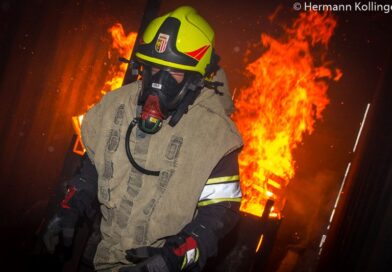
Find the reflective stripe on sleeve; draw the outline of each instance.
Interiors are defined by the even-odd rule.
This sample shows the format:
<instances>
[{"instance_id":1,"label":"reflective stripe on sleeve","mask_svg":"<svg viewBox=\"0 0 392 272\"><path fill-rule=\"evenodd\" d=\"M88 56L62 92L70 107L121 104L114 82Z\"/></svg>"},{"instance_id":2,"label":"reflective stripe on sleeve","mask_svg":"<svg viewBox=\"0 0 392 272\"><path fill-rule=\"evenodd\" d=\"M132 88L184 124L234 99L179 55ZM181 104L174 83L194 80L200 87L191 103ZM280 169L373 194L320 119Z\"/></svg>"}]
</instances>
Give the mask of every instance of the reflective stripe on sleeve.
<instances>
[{"instance_id":1,"label":"reflective stripe on sleeve","mask_svg":"<svg viewBox=\"0 0 392 272\"><path fill-rule=\"evenodd\" d=\"M215 204L217 203L229 201L232 202L241 202L241 198L242 200L241 196L240 198L223 198L208 200L201 201L198 203L198 207L206 206L211 204Z\"/></svg>"},{"instance_id":2,"label":"reflective stripe on sleeve","mask_svg":"<svg viewBox=\"0 0 392 272\"><path fill-rule=\"evenodd\" d=\"M203 206L224 201L241 201L242 193L241 194L240 184L237 178L236 181L220 183L215 183L209 184L208 181L206 185L205 185L200 197L198 206Z\"/></svg>"},{"instance_id":3,"label":"reflective stripe on sleeve","mask_svg":"<svg viewBox=\"0 0 392 272\"><path fill-rule=\"evenodd\" d=\"M233 176L229 176L213 178L208 179L206 184L208 185L211 184L222 183L235 181L239 181L239 175L235 175Z\"/></svg>"}]
</instances>

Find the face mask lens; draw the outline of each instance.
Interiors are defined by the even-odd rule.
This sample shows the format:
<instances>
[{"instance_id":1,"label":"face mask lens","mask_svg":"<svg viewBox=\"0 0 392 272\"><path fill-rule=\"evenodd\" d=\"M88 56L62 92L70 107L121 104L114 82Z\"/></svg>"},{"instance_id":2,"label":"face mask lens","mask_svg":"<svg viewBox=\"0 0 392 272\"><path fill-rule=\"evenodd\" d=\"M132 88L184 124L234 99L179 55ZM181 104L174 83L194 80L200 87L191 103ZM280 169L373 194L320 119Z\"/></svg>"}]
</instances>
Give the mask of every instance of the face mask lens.
<instances>
[{"instance_id":1,"label":"face mask lens","mask_svg":"<svg viewBox=\"0 0 392 272\"><path fill-rule=\"evenodd\" d=\"M144 82L150 85L143 85L149 87L150 91L158 96L163 107L169 111L175 109L179 102L183 96L184 90L184 86L186 81L184 73L180 72L173 72L160 69L155 67L150 67L150 73L144 74L149 77L151 77Z\"/></svg>"},{"instance_id":2,"label":"face mask lens","mask_svg":"<svg viewBox=\"0 0 392 272\"><path fill-rule=\"evenodd\" d=\"M184 72L170 71L169 73L175 80L178 84L182 83L182 82L184 79L185 74ZM152 77L153 76L162 70L156 67L152 67L151 70Z\"/></svg>"},{"instance_id":3,"label":"face mask lens","mask_svg":"<svg viewBox=\"0 0 392 272\"><path fill-rule=\"evenodd\" d=\"M190 81L193 77L192 73L173 70L170 71L162 69L158 67L145 65L143 71L143 79L142 90L139 97L139 105L143 105L146 101L149 95L154 95L158 97L161 111L163 112L166 118L171 112L175 111L189 90L188 86Z\"/></svg>"},{"instance_id":4,"label":"face mask lens","mask_svg":"<svg viewBox=\"0 0 392 272\"><path fill-rule=\"evenodd\" d=\"M160 71L157 75L157 80L161 85L162 83L161 93L169 100L173 100L179 93L181 91L184 84L182 83L178 83L174 77L167 71ZM155 81L153 75L153 82ZM158 74L161 73L163 74Z\"/></svg>"}]
</instances>

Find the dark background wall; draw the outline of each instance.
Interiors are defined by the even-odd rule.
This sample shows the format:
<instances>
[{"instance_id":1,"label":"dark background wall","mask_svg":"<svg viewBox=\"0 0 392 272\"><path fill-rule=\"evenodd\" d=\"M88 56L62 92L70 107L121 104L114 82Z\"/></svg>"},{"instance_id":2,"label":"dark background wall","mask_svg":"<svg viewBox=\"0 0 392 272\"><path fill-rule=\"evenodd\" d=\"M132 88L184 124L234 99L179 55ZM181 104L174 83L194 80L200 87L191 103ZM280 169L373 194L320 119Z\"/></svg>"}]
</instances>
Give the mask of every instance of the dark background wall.
<instances>
[{"instance_id":1,"label":"dark background wall","mask_svg":"<svg viewBox=\"0 0 392 272\"><path fill-rule=\"evenodd\" d=\"M383 72L381 83L377 88L367 122L365 123L363 136L358 145L358 149L352 161L352 169L347 178L347 182L341 195L341 202L336 211L336 219L331 228L319 266L320 271L390 271L392 263L392 222L391 218L392 214L392 145L391 141L392 133L392 91L392 57L390 53L386 60L386 68Z\"/></svg>"},{"instance_id":2,"label":"dark background wall","mask_svg":"<svg viewBox=\"0 0 392 272\"><path fill-rule=\"evenodd\" d=\"M45 213L49 197L56 186L73 133L70 117L85 112L87 106L97 101L111 65L117 65L117 58L109 55L111 39L106 30L116 22L121 22L127 32L137 31L145 1L140 0L130 1L89 0L51 1L47 0L11 1L1 0L0 5L0 148L1 152L0 177L0 226L3 237L12 256L30 247L25 238L33 235ZM275 251L276 261L284 257L290 244L298 244L306 248L317 244L327 221L347 163L352 159L352 148L367 103L371 101L385 67L385 59L391 44L392 33L390 28L392 15L379 12L340 12L335 14L338 24L329 49L330 58L343 72L343 79L330 85L329 96L331 101L324 114L324 120L316 125L315 133L305 138L303 145L296 150L297 174L289 186L285 217L279 233ZM298 13L292 10L290 1L181 1L169 0L162 3L161 14L185 3L193 6L209 21L216 31L216 47L222 58L222 66L226 69L232 89L239 89L248 82L243 72L247 63L259 56L265 49L260 46L260 34L264 32L278 37L282 32L282 25L289 24ZM267 19L280 6L280 11L275 23Z\"/></svg>"}]
</instances>

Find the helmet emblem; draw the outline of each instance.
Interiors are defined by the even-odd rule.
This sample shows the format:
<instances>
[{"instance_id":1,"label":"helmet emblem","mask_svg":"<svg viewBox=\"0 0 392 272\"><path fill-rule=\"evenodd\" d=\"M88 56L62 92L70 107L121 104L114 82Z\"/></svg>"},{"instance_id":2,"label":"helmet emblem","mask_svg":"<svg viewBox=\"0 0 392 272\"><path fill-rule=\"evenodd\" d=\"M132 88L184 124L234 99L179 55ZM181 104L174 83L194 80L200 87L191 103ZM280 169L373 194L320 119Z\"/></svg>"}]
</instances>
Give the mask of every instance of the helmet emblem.
<instances>
[{"instance_id":1,"label":"helmet emblem","mask_svg":"<svg viewBox=\"0 0 392 272\"><path fill-rule=\"evenodd\" d=\"M160 33L157 40L155 45L155 49L158 53L162 53L166 50L167 46L170 36L166 34Z\"/></svg>"}]
</instances>

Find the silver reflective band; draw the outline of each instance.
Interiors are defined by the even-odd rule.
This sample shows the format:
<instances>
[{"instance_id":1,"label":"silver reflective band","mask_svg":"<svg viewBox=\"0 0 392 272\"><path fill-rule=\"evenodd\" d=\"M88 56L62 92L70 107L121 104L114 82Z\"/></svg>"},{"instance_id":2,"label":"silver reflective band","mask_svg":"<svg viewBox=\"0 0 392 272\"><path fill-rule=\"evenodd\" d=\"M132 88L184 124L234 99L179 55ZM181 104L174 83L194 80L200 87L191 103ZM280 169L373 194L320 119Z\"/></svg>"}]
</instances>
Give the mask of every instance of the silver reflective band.
<instances>
[{"instance_id":1,"label":"silver reflective band","mask_svg":"<svg viewBox=\"0 0 392 272\"><path fill-rule=\"evenodd\" d=\"M162 89L162 85L157 83L152 83L152 87L158 89Z\"/></svg>"},{"instance_id":2,"label":"silver reflective band","mask_svg":"<svg viewBox=\"0 0 392 272\"><path fill-rule=\"evenodd\" d=\"M205 185L203 190L199 199L199 203L201 201L215 199L237 198L240 198L242 195L240 187L239 181L234 181L236 182L230 182L215 184L209 184Z\"/></svg>"},{"instance_id":3,"label":"silver reflective band","mask_svg":"<svg viewBox=\"0 0 392 272\"><path fill-rule=\"evenodd\" d=\"M192 249L187 251L186 253L187 263L188 265L194 262L195 262L196 256L196 249L194 248Z\"/></svg>"}]
</instances>

